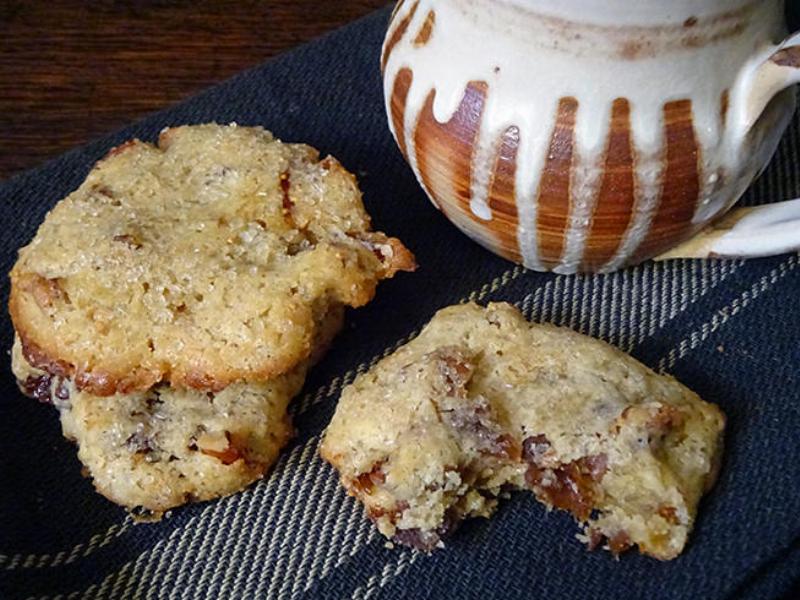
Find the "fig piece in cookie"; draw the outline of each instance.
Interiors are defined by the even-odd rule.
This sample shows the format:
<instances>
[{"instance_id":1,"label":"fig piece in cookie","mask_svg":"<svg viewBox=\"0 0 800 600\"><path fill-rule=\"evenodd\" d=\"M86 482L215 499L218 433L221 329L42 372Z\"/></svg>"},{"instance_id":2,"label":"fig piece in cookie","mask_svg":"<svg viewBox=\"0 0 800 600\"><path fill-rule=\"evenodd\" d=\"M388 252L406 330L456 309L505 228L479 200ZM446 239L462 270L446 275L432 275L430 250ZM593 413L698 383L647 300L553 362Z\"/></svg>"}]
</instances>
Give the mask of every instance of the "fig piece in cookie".
<instances>
[{"instance_id":1,"label":"fig piece in cookie","mask_svg":"<svg viewBox=\"0 0 800 600\"><path fill-rule=\"evenodd\" d=\"M141 391L160 383L213 391L241 381L262 381L288 371L314 353L314 338L323 318L334 306L362 306L373 297L377 283L400 270L414 270L414 258L400 241L372 230L355 178L331 157L320 160L315 150L302 144L283 144L264 129L211 124L166 129L156 146L136 140L118 147L97 163L81 186L51 210L30 244L20 250L18 261L11 272L10 312L28 362L50 374L70 378L78 389L100 396Z\"/></svg>"},{"instance_id":2,"label":"fig piece in cookie","mask_svg":"<svg viewBox=\"0 0 800 600\"><path fill-rule=\"evenodd\" d=\"M381 361L345 388L321 446L321 455L338 470L344 487L362 502L384 536L430 551L467 516L490 516L502 491L513 489L531 490L547 506L568 511L585 527L582 536L592 547L602 543L615 554L637 545L641 552L665 560L681 554L695 520L699 500L714 482L720 458L724 416L717 407L706 402L671 377L658 374L608 344L563 328L528 323L518 310L508 304L492 304L485 308L470 304L441 309L417 338Z\"/></svg>"}]
</instances>

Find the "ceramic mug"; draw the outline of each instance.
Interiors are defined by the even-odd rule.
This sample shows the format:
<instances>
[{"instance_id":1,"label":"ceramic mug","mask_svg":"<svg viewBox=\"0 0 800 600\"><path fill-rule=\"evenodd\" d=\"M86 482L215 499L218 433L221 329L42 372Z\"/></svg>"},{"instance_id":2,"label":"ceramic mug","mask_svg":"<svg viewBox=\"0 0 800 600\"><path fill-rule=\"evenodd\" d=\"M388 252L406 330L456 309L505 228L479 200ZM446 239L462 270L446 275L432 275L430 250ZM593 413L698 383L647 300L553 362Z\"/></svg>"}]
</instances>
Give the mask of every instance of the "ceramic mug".
<instances>
[{"instance_id":1,"label":"ceramic mug","mask_svg":"<svg viewBox=\"0 0 800 600\"><path fill-rule=\"evenodd\" d=\"M397 144L433 203L466 234L495 253L533 269L563 272L610 271L670 252L670 256L763 256L800 248L800 200L735 212L720 220L769 161L795 109L794 83L800 81L800 34L781 42L786 34L782 0L416 0L403 0L395 7L381 55L388 120Z\"/></svg>"}]
</instances>

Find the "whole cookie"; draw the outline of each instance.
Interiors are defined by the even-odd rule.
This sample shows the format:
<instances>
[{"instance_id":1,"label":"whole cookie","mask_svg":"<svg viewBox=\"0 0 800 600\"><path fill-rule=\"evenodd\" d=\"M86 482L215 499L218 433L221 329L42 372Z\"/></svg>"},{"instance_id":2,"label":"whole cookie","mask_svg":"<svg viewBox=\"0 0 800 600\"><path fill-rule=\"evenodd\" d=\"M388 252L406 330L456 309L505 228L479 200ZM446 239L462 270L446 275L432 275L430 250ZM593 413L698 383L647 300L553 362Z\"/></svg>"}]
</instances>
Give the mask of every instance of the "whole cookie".
<instances>
[{"instance_id":1,"label":"whole cookie","mask_svg":"<svg viewBox=\"0 0 800 600\"><path fill-rule=\"evenodd\" d=\"M699 499L715 480L720 457L724 415L671 377L657 374L608 344L562 328L528 323L518 310L508 304L492 304L486 309L470 303L440 310L417 338L383 360L344 389L335 414L322 442L321 455L338 469L345 488L366 505L367 512L385 536L429 551L465 517L491 515L501 494L510 489L529 489L548 506L570 511L585 527L582 537L592 548L604 542L615 554L637 544L641 552L666 560L680 554L694 523Z\"/></svg>"},{"instance_id":2,"label":"whole cookie","mask_svg":"<svg viewBox=\"0 0 800 600\"><path fill-rule=\"evenodd\" d=\"M284 144L262 129L210 124L164 130L156 146L135 140L113 150L91 171L82 186L51 210L32 242L22 250L11 274L10 312L28 361L49 373L71 378L77 388L97 396L142 391L158 383L215 391L235 382L264 380L292 369L312 353L315 331L332 305L360 306L371 299L378 281L414 267L413 257L397 239L372 231L355 179L332 157L320 161L317 152L306 145Z\"/></svg>"},{"instance_id":3,"label":"whole cookie","mask_svg":"<svg viewBox=\"0 0 800 600\"><path fill-rule=\"evenodd\" d=\"M287 411L288 402L302 387L306 368L304 364L267 382L233 384L218 392L206 392L188 389L177 390L165 385L158 385L146 391L100 397L78 390L71 380L48 374L27 364L17 341L12 354L14 372L24 393L58 407L64 436L78 444L78 456L98 492L114 502L130 509L144 510L156 517L168 509L193 501L207 500L237 492L263 476L276 461L280 450L292 436L293 430Z\"/></svg>"}]
</instances>

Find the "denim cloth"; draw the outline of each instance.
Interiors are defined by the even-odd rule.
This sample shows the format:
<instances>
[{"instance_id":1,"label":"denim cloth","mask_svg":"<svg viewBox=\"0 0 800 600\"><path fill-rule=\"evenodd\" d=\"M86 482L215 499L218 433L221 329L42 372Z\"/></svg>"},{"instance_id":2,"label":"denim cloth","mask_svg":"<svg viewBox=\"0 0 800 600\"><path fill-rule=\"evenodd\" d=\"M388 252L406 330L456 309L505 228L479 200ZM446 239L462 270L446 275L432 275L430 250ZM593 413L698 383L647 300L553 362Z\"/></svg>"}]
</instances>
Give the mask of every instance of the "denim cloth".
<instances>
[{"instance_id":1,"label":"denim cloth","mask_svg":"<svg viewBox=\"0 0 800 600\"><path fill-rule=\"evenodd\" d=\"M293 408L298 435L269 475L242 493L221 500L177 509L158 524L133 525L124 512L94 492L89 480L82 478L74 447L62 438L55 410L20 396L5 360L0 383L0 597L61 597L224 598L233 597L352 598L759 598L789 595L800 574L800 343L800 270L796 254L751 261L679 261L646 264L609 275L558 276L525 271L492 255L464 237L431 206L398 152L386 126L377 56L389 14L384 10L119 132L5 182L0 189L0 269L9 271L19 246L30 240L49 207L79 185L90 168L110 147L134 136L153 141L162 126L213 121L266 126L286 141L304 141L336 156L359 177L375 226L400 238L416 253L420 268L381 285L374 303L347 314L347 325L325 360L314 369ZM502 503L494 518L467 521L443 549L430 555L389 547L339 485L334 471L317 457L317 445L343 386L375 361L414 335L438 308L467 299L513 301L533 320L561 324L609 341L656 369L670 372L709 401L719 404L728 416L726 451L719 482L701 504L699 520L683 555L666 564L629 552L616 561L608 552L589 552L575 538L577 526L565 512L548 512L529 494L518 493ZM744 201L753 204L800 195L800 127L795 120L770 168L750 189ZM13 339L10 321L2 318L0 346L9 348ZM2 279L2 302L7 299L8 280Z\"/></svg>"}]
</instances>

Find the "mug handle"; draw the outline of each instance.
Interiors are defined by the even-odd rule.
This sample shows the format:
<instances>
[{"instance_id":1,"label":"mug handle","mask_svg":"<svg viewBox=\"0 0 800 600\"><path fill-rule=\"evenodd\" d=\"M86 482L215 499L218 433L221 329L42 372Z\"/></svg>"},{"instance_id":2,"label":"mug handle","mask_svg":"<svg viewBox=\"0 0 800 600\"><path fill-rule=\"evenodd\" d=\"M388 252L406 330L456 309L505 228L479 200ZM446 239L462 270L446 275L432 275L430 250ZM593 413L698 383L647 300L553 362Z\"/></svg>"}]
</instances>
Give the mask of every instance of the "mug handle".
<instances>
[{"instance_id":1,"label":"mug handle","mask_svg":"<svg viewBox=\"0 0 800 600\"><path fill-rule=\"evenodd\" d=\"M756 207L740 207L729 212L723 218L701 231L693 237L654 259L661 260L683 258L753 258L771 256L800 250L800 198Z\"/></svg>"},{"instance_id":2,"label":"mug handle","mask_svg":"<svg viewBox=\"0 0 800 600\"><path fill-rule=\"evenodd\" d=\"M771 256L800 250L800 198L756 207L744 207L733 209L721 219L702 230L692 238L654 259L661 260L679 258L742 258ZM776 47L770 47L761 52L745 65L733 92L731 100L731 142L735 147L740 146L769 103L776 95L790 86L800 82L800 31Z\"/></svg>"}]
</instances>

